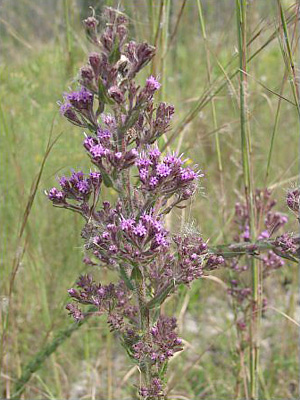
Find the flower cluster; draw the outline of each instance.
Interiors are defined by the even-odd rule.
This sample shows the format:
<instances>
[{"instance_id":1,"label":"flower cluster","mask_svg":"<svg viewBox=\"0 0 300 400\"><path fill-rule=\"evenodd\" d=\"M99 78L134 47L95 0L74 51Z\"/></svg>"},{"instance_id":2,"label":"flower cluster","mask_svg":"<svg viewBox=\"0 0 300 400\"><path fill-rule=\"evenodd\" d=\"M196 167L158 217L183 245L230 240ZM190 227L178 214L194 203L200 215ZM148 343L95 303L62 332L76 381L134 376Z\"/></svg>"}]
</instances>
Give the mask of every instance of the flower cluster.
<instances>
[{"instance_id":1,"label":"flower cluster","mask_svg":"<svg viewBox=\"0 0 300 400\"><path fill-rule=\"evenodd\" d=\"M283 253L287 253L296 254L299 247L298 247L295 239L291 233L284 233L276 238L273 243L274 244L276 249Z\"/></svg>"},{"instance_id":2,"label":"flower cluster","mask_svg":"<svg viewBox=\"0 0 300 400\"><path fill-rule=\"evenodd\" d=\"M149 387L142 387L139 392L142 397L145 398L154 398L161 397L163 396L163 392L162 390L163 386L162 381L158 378L156 377L152 379L152 380Z\"/></svg>"},{"instance_id":3,"label":"flower cluster","mask_svg":"<svg viewBox=\"0 0 300 400\"><path fill-rule=\"evenodd\" d=\"M119 151L112 137L112 132L108 129L98 128L96 137L87 136L84 141L84 146L91 158L93 163L102 171L108 174L112 174L114 170L117 171L128 168L133 165L138 155L138 151L134 148L124 151Z\"/></svg>"},{"instance_id":4,"label":"flower cluster","mask_svg":"<svg viewBox=\"0 0 300 400\"><path fill-rule=\"evenodd\" d=\"M70 177L62 176L59 180L60 190L54 187L47 192L46 193L48 197L56 206L60 206L77 210L89 216L89 208L85 207L92 193L94 193L94 201L98 196L100 191L102 180L102 175L98 172L91 172L87 175L80 171L74 171ZM74 205L69 202L69 200L74 201L80 205L78 206Z\"/></svg>"},{"instance_id":5,"label":"flower cluster","mask_svg":"<svg viewBox=\"0 0 300 400\"><path fill-rule=\"evenodd\" d=\"M134 127L136 137L136 141L138 145L149 144L153 143L161 136L168 131L170 122L174 114L174 106L168 104L162 101L155 109L153 103L150 103L148 107L145 109L144 113L140 113L137 121Z\"/></svg>"},{"instance_id":6,"label":"flower cluster","mask_svg":"<svg viewBox=\"0 0 300 400\"><path fill-rule=\"evenodd\" d=\"M97 126L97 118L93 110L94 99L94 95L89 90L82 86L81 89L77 91L73 91L69 93L64 93L64 102L60 106L60 110L61 114L67 118L70 122L81 127Z\"/></svg>"},{"instance_id":7,"label":"flower cluster","mask_svg":"<svg viewBox=\"0 0 300 400\"><path fill-rule=\"evenodd\" d=\"M162 364L166 361L171 357L177 352L182 350L182 341L177 335L175 331L177 326L176 318L171 318L163 316L160 316L156 324L151 328L149 340L145 341L141 340L134 344L133 347L134 355L133 353L134 358L141 361L144 359L149 359L151 363L156 365L158 369L161 368Z\"/></svg>"},{"instance_id":8,"label":"flower cluster","mask_svg":"<svg viewBox=\"0 0 300 400\"><path fill-rule=\"evenodd\" d=\"M245 300L250 298L251 293L251 289L248 287L239 287L239 283L238 280L234 279L233 278L230 282L231 286L227 291L229 295L230 295L236 299L239 303L243 303Z\"/></svg>"},{"instance_id":9,"label":"flower cluster","mask_svg":"<svg viewBox=\"0 0 300 400\"><path fill-rule=\"evenodd\" d=\"M216 268L224 262L223 256L212 255L208 254L207 245L200 236L196 235L188 235L180 236L180 235L173 238L178 248L178 274L177 281L187 284L200 277L203 275L205 270L211 270Z\"/></svg>"},{"instance_id":10,"label":"flower cluster","mask_svg":"<svg viewBox=\"0 0 300 400\"><path fill-rule=\"evenodd\" d=\"M113 265L121 261L133 264L137 262L144 264L149 262L160 252L164 252L169 246L169 233L164 227L161 219L152 210L143 213L139 217L132 216L125 218L119 204L116 208L112 208L108 202L104 202L101 210L96 213L94 222L91 224L87 224L83 231L83 236L86 240L86 250L93 250L93 255L103 262L109 264Z\"/></svg>"},{"instance_id":11,"label":"flower cluster","mask_svg":"<svg viewBox=\"0 0 300 400\"><path fill-rule=\"evenodd\" d=\"M284 234L272 240L271 237L281 228L286 224L288 220L287 216L274 210L276 202L272 197L272 192L266 189L262 190L256 189L254 199L254 223L258 233L254 243L249 243L248 248L245 252L246 256L246 262L239 256L226 262L226 265L231 269L228 293L232 298L235 310L236 321L236 329L242 333L241 339L244 345L249 346L250 329L248 321L250 321L253 310L257 306L252 297L252 289L250 288L249 275L250 258L254 252L260 261L262 277L267 278L273 271L283 267L285 263L280 253L289 254L293 254L296 250L292 235ZM239 243L240 248L246 249L244 242L250 242L250 220L247 205L242 203L237 203L235 207L235 223L238 228L233 240ZM262 242L268 250L266 254L260 254L258 242ZM263 297L261 306L263 310L267 303L267 299ZM261 291L260 284L257 290ZM229 247L234 248L234 244Z\"/></svg>"},{"instance_id":12,"label":"flower cluster","mask_svg":"<svg viewBox=\"0 0 300 400\"><path fill-rule=\"evenodd\" d=\"M203 175L188 167L182 165L186 162L182 159L182 155L178 156L176 153L167 155L162 157L158 148L154 147L146 152L142 153L136 162L139 172L139 176L143 190L169 198L176 193L180 199L185 200L192 196L196 189L197 185L197 179Z\"/></svg>"},{"instance_id":13,"label":"flower cluster","mask_svg":"<svg viewBox=\"0 0 300 400\"><path fill-rule=\"evenodd\" d=\"M258 219L263 221L264 227L258 235L257 239L259 240L268 239L282 227L286 224L288 220L287 216L281 213L272 211L272 208L276 205L276 201L271 197L272 193L269 189L261 190L257 189L255 193L254 203L256 215ZM234 238L236 242L246 242L250 241L250 228L248 208L247 208L246 204L236 203L235 208L235 221L238 226L239 233ZM256 225L260 225L259 220Z\"/></svg>"},{"instance_id":14,"label":"flower cluster","mask_svg":"<svg viewBox=\"0 0 300 400\"><path fill-rule=\"evenodd\" d=\"M300 190L296 188L297 189L295 189L288 191L286 199L287 206L293 211L297 213L299 213L300 207Z\"/></svg>"},{"instance_id":15,"label":"flower cluster","mask_svg":"<svg viewBox=\"0 0 300 400\"><path fill-rule=\"evenodd\" d=\"M264 276L270 275L271 271L281 268L283 265L284 267L284 261L281 257L277 255L271 250L270 250L266 255L262 257L263 265L264 265L263 272Z\"/></svg>"},{"instance_id":16,"label":"flower cluster","mask_svg":"<svg viewBox=\"0 0 300 400\"><path fill-rule=\"evenodd\" d=\"M137 314L137 309L133 306L130 303L131 294L123 281L121 281L116 285L111 283L107 285L96 284L90 275L81 275L77 283L78 290L73 288L69 289L68 292L72 299L81 304L89 304L95 306L97 310L97 313L102 313L106 312L108 315L108 321L111 326L112 330L121 330L124 325L124 317L126 317L130 320L134 321ZM83 318L83 313L73 304L68 304L67 308L76 320L79 320Z\"/></svg>"},{"instance_id":17,"label":"flower cluster","mask_svg":"<svg viewBox=\"0 0 300 400\"><path fill-rule=\"evenodd\" d=\"M115 82L116 74L120 73L124 79L125 77L129 80L133 79L138 72L148 64L155 54L155 48L146 43L137 43L133 41L126 43L128 30L127 28L128 20L126 16L120 12L107 7L104 12L103 19L107 21L106 26L100 36L98 34L98 20L94 17L87 18L84 22L89 39L97 46L101 49L101 54L96 53L92 53L89 61L94 73L94 78L97 82L100 76L107 87L113 86ZM112 67L113 62L119 55L119 62L117 66Z\"/></svg>"}]
</instances>

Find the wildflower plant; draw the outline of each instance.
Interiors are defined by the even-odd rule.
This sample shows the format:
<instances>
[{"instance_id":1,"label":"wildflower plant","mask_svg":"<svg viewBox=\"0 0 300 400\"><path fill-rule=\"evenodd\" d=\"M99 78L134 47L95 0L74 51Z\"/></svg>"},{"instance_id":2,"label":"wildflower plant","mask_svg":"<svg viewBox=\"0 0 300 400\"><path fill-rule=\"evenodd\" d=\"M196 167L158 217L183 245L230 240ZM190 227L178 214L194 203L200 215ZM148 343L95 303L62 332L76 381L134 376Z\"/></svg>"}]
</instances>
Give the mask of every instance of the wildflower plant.
<instances>
[{"instance_id":1,"label":"wildflower plant","mask_svg":"<svg viewBox=\"0 0 300 400\"><path fill-rule=\"evenodd\" d=\"M246 245L247 250L246 254L241 254L225 261L225 266L228 270L227 278L228 286L227 292L230 297L234 316L234 320L237 333L237 344L236 351L240 359L236 375L236 391L240 390L240 386L242 372L245 368L245 359L251 347L252 335L251 319L254 313L263 315L267 309L268 299L264 290L264 282L277 270L285 266L287 260L295 261L299 248L297 238L290 232L281 233L282 229L288 223L288 215L273 210L276 204L271 190L266 189L262 190L257 189L254 196L255 216L255 224L257 228L257 236L254 243L250 243L249 226L249 213L245 202L239 202L235 204L234 232L232 248L236 242L240 246ZM258 260L260 269L259 302L255 304L252 297L252 290L249 269L251 256ZM287 192L286 202L289 209L295 213L299 210L299 192L297 189Z\"/></svg>"},{"instance_id":2,"label":"wildflower plant","mask_svg":"<svg viewBox=\"0 0 300 400\"><path fill-rule=\"evenodd\" d=\"M81 215L85 221L81 234L84 244L84 263L93 268L101 267L111 270L114 281L107 284L95 281L92 275L86 274L79 277L75 286L68 290L71 300L66 308L78 323L91 315L105 315L111 331L116 332L131 361L137 365L142 377L138 390L140 397L147 400L165 399L166 375L169 360L184 348L182 339L178 337L176 318L162 314L162 305L169 296L176 292L179 285L189 286L194 281L222 265L228 268L228 293L232 300L238 337L238 352L243 352L251 346L251 328L249 322L254 314L264 311L267 303L263 295L263 279L284 265L284 259L295 261L299 256L299 239L290 233L274 236L287 222L287 216L273 210L275 203L269 190L257 190L254 196L254 209L256 237L251 236L249 205L237 202L235 210L235 233L232 243L209 248L205 240L194 230L173 234L166 229L165 218L176 207L183 207L200 185L203 174L196 165L188 167L183 154L160 152L158 139L168 134L175 107L164 102L156 103L155 96L161 85L156 77L150 75L141 87L135 82L136 75L155 57L155 48L146 43L128 41L128 18L120 11L106 7L102 19L104 29L98 33L99 22L94 15L84 21L88 38L99 51L90 53L86 65L81 68L76 90L64 94L60 109L62 115L84 131L83 148L92 165L89 172L71 170L70 176L60 176L58 188L54 187L45 193L55 207L68 209ZM260 299L259 304L253 301L252 290L247 274L252 256L260 261L261 284L258 288ZM293 189L287 193L287 207L299 217L299 189ZM117 194L114 204L106 200L102 192L104 186L113 189Z\"/></svg>"},{"instance_id":3,"label":"wildflower plant","mask_svg":"<svg viewBox=\"0 0 300 400\"><path fill-rule=\"evenodd\" d=\"M111 8L106 8L103 15L105 26L101 34L97 33L99 22L93 15L84 21L88 38L99 50L89 55L88 62L80 71L79 88L75 91L64 94L64 101L60 106L61 114L73 124L83 129L85 135L83 147L93 166L89 172L72 171L70 176L59 177L59 188L54 187L47 192L48 197L56 207L68 209L81 214L84 220L83 235L85 253L84 262L89 265L107 268L115 272L116 280L106 285L95 281L91 275L80 275L75 288L68 289L71 301L66 307L77 322L91 314L91 307L88 312L84 306L94 307L92 313L96 316L105 314L111 330L117 332L121 342L130 358L138 367L142 375L142 383L139 388L139 395L147 400L164 398L165 379L169 359L183 348L182 341L176 334L176 318L161 314L161 304L181 285L189 285L195 280L222 264L224 260L222 256L210 253L203 238L197 234L171 234L165 227L165 217L175 206L182 205L193 195L203 175L196 166L187 168L183 155L175 153L162 154L157 143L159 138L168 132L175 107L163 102L156 104L154 98L161 84L151 75L141 87L135 81L135 77L155 56L155 48L147 44L127 40L127 30L128 20L124 14ZM102 198L103 186L113 188L117 193L117 199L114 205Z\"/></svg>"}]
</instances>

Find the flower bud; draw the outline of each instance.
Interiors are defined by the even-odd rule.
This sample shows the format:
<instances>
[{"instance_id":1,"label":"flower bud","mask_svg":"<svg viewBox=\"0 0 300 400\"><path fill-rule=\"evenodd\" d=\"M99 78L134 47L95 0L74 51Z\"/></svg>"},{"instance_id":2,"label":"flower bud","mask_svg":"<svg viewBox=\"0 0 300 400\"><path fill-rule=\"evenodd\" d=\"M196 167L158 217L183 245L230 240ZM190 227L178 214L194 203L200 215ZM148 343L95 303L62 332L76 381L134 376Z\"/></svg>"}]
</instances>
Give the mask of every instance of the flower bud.
<instances>
[{"instance_id":1,"label":"flower bud","mask_svg":"<svg viewBox=\"0 0 300 400\"><path fill-rule=\"evenodd\" d=\"M288 207L293 211L298 213L299 212L300 196L300 190L298 189L293 189L295 190L290 190L287 194L286 200L287 204Z\"/></svg>"},{"instance_id":2,"label":"flower bud","mask_svg":"<svg viewBox=\"0 0 300 400\"><path fill-rule=\"evenodd\" d=\"M116 103L120 104L124 102L124 95L120 88L117 86L112 86L108 91L108 93L110 96Z\"/></svg>"}]
</instances>

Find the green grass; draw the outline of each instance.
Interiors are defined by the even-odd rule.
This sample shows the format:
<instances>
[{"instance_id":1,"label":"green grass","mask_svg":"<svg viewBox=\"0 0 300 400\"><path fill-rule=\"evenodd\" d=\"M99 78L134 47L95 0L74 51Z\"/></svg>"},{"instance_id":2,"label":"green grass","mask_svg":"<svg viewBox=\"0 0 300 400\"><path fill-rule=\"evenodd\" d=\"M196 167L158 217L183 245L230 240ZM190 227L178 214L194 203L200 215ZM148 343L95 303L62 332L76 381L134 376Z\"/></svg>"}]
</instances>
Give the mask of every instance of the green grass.
<instances>
[{"instance_id":1,"label":"green grass","mask_svg":"<svg viewBox=\"0 0 300 400\"><path fill-rule=\"evenodd\" d=\"M10 301L10 314L1 381L1 397L12 395L15 380L20 377L25 365L61 330L72 325L64 309L67 299L66 291L85 268L81 262L82 244L79 234L83 222L71 213L56 211L45 198L43 190L53 186L56 175L73 167L88 168L88 160L82 149L82 134L63 120L58 114L56 103L71 84L88 51L80 21L88 12L88 3L73 0L47 2L16 0L2 5L4 22L0 20L2 58L0 66L1 196L0 216L1 220L1 325L5 328L10 277L15 258L21 255ZM163 100L173 103L177 112L173 124L174 139L170 145L173 149L180 148L205 171L203 195L199 193L184 212L184 225L194 223L211 244L231 237L231 219L235 201L244 197L242 160L240 136L239 88L235 2L201 1L202 19L205 23L205 40L197 2L186 2L181 15L182 1L165 1L160 17L160 1L120 1L133 24L131 35L138 40L155 40L160 18L164 21L158 33L155 72L161 75L164 83ZM297 154L298 116L296 107L263 88L257 81L261 81L268 88L295 103L292 77L289 68L295 45L288 50L281 34L275 32L283 18L279 11L277 1L255 0L247 9L247 39L263 29L247 50L249 58L266 43L268 44L248 63L247 107L251 126L252 172L257 187L264 186L269 159L268 178L269 185L276 184L275 195L278 200L278 209L285 212L284 195L290 183L282 183L297 176ZM234 397L236 366L235 344L236 340L228 298L221 286L214 282L206 280L194 283L187 304L185 290L167 304L167 310L183 314L182 334L188 343L185 351L170 363L169 376L173 384L170 398L195 399L230 399ZM24 399L54 398L117 399L134 399L132 384L138 373L127 377L130 366L116 340L110 339L104 319L92 319L75 331L31 377L23 394ZM262 399L295 399L299 397L297 381L299 367L295 350L297 343L297 327L270 309L261 320L260 393ZM264 289L272 306L295 318L297 294L297 276L294 265L288 264L268 281ZM62 133L47 159L22 237L18 238L28 200L45 154L51 130L53 139ZM293 2L281 2L291 42L295 25L288 17L293 13L288 8ZM175 231L182 221L181 211L171 215L170 226ZM225 193L221 193L217 144L219 143L222 161L222 179ZM178 19L174 40L169 41ZM224 273L218 272L218 278L226 280ZM298 227L291 222L290 228L295 231ZM114 196L108 190L105 195Z\"/></svg>"}]
</instances>

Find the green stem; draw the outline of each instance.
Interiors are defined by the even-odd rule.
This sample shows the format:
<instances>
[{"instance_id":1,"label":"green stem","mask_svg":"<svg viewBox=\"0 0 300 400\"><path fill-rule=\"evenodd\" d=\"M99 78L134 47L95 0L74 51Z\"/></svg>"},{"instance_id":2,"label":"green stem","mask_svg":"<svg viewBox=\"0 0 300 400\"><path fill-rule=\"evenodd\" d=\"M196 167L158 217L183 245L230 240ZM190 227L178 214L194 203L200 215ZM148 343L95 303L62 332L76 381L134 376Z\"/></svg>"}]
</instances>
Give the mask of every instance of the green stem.
<instances>
[{"instance_id":1,"label":"green stem","mask_svg":"<svg viewBox=\"0 0 300 400\"><path fill-rule=\"evenodd\" d=\"M245 195L249 218L250 237L252 241L255 236L255 220L253 198L250 168L250 152L251 145L250 130L248 125L247 110L247 51L246 16L246 0L236 0L237 21L238 41L239 59L240 81L240 120L242 161ZM259 326L258 321L257 311L259 300L259 287L260 287L258 266L255 261L254 257L251 257L250 262L252 277L252 316L250 330L250 398L254 400L258 398L258 351L259 347L258 342L258 330Z\"/></svg>"},{"instance_id":2,"label":"green stem","mask_svg":"<svg viewBox=\"0 0 300 400\"><path fill-rule=\"evenodd\" d=\"M145 282L144 277L142 273L140 273L135 281L136 287L137 300L139 317L141 334L144 336L145 341L150 340L150 321L149 308L145 305L147 305ZM146 386L149 387L151 383L151 365L146 360L140 367L143 376L143 380Z\"/></svg>"}]
</instances>

